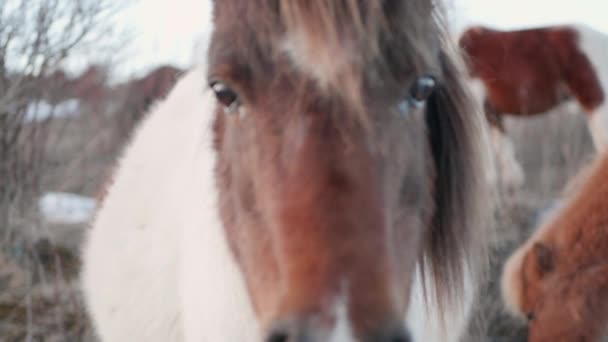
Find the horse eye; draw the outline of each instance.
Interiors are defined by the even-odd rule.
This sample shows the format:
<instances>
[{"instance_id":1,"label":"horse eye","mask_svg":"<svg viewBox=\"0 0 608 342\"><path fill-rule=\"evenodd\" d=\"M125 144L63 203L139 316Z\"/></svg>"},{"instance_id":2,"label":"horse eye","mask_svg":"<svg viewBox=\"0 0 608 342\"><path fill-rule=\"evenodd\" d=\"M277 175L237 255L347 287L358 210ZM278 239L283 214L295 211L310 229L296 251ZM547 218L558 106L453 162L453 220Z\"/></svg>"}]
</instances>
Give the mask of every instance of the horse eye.
<instances>
[{"instance_id":1,"label":"horse eye","mask_svg":"<svg viewBox=\"0 0 608 342\"><path fill-rule=\"evenodd\" d=\"M209 83L212 90L213 90L218 101L223 105L226 112L229 113L235 113L240 105L238 98L238 94L228 86L224 83L220 81L213 81Z\"/></svg>"},{"instance_id":2,"label":"horse eye","mask_svg":"<svg viewBox=\"0 0 608 342\"><path fill-rule=\"evenodd\" d=\"M427 100L432 94L436 87L436 83L435 78L429 75L425 75L420 77L415 81L410 90L410 95L412 99L417 102L423 102Z\"/></svg>"},{"instance_id":3,"label":"horse eye","mask_svg":"<svg viewBox=\"0 0 608 342\"><path fill-rule=\"evenodd\" d=\"M408 96L404 99L398 105L399 112L404 116L410 113L412 108L422 108L426 101L432 94L436 87L436 83L435 78L429 75L424 75L415 80L414 84L410 88Z\"/></svg>"}]
</instances>

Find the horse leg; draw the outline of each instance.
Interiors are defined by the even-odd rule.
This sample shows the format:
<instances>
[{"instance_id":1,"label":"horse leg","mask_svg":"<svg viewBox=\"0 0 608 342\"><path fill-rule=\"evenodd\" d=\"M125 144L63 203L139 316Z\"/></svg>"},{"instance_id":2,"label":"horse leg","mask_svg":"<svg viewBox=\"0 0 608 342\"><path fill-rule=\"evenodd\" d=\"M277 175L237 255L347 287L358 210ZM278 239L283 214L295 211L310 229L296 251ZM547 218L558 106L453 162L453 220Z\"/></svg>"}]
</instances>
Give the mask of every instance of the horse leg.
<instances>
[{"instance_id":1,"label":"horse leg","mask_svg":"<svg viewBox=\"0 0 608 342\"><path fill-rule=\"evenodd\" d=\"M570 90L576 98L582 108L587 114L587 124L592 140L597 152L601 152L605 150L608 145L608 104L605 100L601 100L597 97L593 99L586 98L587 94L573 86L577 84L569 84Z\"/></svg>"},{"instance_id":2,"label":"horse leg","mask_svg":"<svg viewBox=\"0 0 608 342\"><path fill-rule=\"evenodd\" d=\"M603 104L597 109L590 113L588 117L588 125L591 136L595 147L597 151L601 153L601 152L605 151L608 146L608 104Z\"/></svg>"},{"instance_id":3,"label":"horse leg","mask_svg":"<svg viewBox=\"0 0 608 342\"><path fill-rule=\"evenodd\" d=\"M607 93L606 84L606 72L603 67L606 56L604 36L600 40L596 32L583 29L578 32L579 38L574 46L569 49L560 49L560 64L567 89L588 115L588 125L596 150L601 153L608 145L608 105L606 101Z\"/></svg>"}]
</instances>

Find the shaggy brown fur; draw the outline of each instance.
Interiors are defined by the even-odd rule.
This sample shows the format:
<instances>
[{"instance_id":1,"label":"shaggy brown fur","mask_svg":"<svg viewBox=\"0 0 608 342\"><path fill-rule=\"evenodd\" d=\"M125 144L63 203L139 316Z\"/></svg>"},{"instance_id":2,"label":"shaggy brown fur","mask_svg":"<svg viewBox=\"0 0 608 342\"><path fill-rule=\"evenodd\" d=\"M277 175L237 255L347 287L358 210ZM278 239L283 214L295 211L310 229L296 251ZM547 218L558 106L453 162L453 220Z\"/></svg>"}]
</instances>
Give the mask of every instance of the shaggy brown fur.
<instances>
[{"instance_id":1,"label":"shaggy brown fur","mask_svg":"<svg viewBox=\"0 0 608 342\"><path fill-rule=\"evenodd\" d=\"M578 179L568 192L572 192L572 197L566 200L566 204L545 223L506 263L503 275L503 295L508 306L516 314L533 318L530 325L530 341L536 342L547 341L597 341L605 330L603 328L608 322L608 154L598 159L592 169L581 171L588 176L584 181Z\"/></svg>"}]
</instances>

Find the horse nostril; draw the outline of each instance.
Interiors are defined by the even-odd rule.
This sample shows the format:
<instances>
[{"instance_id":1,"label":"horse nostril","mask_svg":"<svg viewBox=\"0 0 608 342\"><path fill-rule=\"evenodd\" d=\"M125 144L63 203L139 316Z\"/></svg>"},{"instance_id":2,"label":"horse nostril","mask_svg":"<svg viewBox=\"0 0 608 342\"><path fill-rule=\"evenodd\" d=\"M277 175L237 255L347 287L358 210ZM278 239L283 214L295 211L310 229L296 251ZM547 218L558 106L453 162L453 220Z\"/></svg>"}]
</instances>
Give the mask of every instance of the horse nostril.
<instances>
[{"instance_id":1,"label":"horse nostril","mask_svg":"<svg viewBox=\"0 0 608 342\"><path fill-rule=\"evenodd\" d=\"M265 341L268 342L288 342L290 341L289 336L289 334L287 330L283 328L276 328L272 330L268 336Z\"/></svg>"},{"instance_id":2,"label":"horse nostril","mask_svg":"<svg viewBox=\"0 0 608 342\"><path fill-rule=\"evenodd\" d=\"M314 333L308 330L308 326L306 318L294 317L296 318L283 319L273 324L266 336L265 342L317 342L317 340L313 338Z\"/></svg>"},{"instance_id":3,"label":"horse nostril","mask_svg":"<svg viewBox=\"0 0 608 342\"><path fill-rule=\"evenodd\" d=\"M410 336L406 333L405 334L397 336L395 336L388 340L387 342L412 342L412 340Z\"/></svg>"},{"instance_id":4,"label":"horse nostril","mask_svg":"<svg viewBox=\"0 0 608 342\"><path fill-rule=\"evenodd\" d=\"M267 338L266 342L288 342L288 335L285 333L281 332L277 332L272 334Z\"/></svg>"},{"instance_id":5,"label":"horse nostril","mask_svg":"<svg viewBox=\"0 0 608 342\"><path fill-rule=\"evenodd\" d=\"M395 336L386 341L389 342L412 342L412 340L408 333L403 333L403 334Z\"/></svg>"},{"instance_id":6,"label":"horse nostril","mask_svg":"<svg viewBox=\"0 0 608 342\"><path fill-rule=\"evenodd\" d=\"M266 342L287 342L289 341L289 337L287 333L285 332L273 332L267 337Z\"/></svg>"},{"instance_id":7,"label":"horse nostril","mask_svg":"<svg viewBox=\"0 0 608 342\"><path fill-rule=\"evenodd\" d=\"M413 340L411 336L407 330L400 327L396 329L389 329L389 332L385 332L379 335L375 335L377 336L369 341L384 342L412 342Z\"/></svg>"}]
</instances>

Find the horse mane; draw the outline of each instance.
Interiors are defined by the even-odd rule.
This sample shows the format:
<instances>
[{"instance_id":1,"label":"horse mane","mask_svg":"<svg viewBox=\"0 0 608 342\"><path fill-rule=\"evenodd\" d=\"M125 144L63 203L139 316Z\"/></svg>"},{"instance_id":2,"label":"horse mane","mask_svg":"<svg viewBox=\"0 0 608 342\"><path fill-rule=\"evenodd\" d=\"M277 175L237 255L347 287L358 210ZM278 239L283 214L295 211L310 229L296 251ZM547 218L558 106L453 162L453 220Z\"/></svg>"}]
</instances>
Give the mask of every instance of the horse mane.
<instances>
[{"instance_id":1,"label":"horse mane","mask_svg":"<svg viewBox=\"0 0 608 342\"><path fill-rule=\"evenodd\" d=\"M478 112L461 82L462 69L453 58L448 46L444 45L440 54L443 82L428 102L426 118L430 146L436 170L434 195L435 209L427 239L422 270L428 266L435 283L435 295L440 308L458 304L455 300L463 290L463 277L465 273L482 269L484 250L483 251L485 212L481 199L487 195L481 166L484 152L479 141L481 129ZM476 278L480 274L473 274Z\"/></svg>"}]
</instances>

